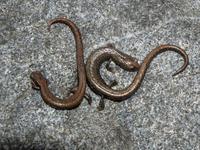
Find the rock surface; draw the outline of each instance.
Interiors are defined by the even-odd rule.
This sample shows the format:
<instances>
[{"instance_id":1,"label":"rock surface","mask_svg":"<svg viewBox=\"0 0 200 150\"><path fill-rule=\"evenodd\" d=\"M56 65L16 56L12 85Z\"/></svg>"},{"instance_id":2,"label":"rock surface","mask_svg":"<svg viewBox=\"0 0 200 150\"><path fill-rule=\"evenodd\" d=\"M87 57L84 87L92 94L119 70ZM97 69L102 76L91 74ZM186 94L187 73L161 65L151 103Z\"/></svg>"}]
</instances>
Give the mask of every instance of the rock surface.
<instances>
[{"instance_id":1,"label":"rock surface","mask_svg":"<svg viewBox=\"0 0 200 150\"><path fill-rule=\"evenodd\" d=\"M113 0L98 1L87 0L46 0L42 1L36 0L0 0L0 7L0 121L0 149L7 149L130 149L200 149L200 24L200 2L196 0L191 1L183 0L165 0ZM49 81L51 91L59 97L65 97L76 84L76 70L74 40L71 32L63 25L53 25L51 32L47 31L47 21L56 17L64 15L74 21L80 29L83 37L85 61L91 52L101 46L112 43L120 50L138 58L140 63L149 51L162 44L173 44L185 49L189 56L190 64L184 72L175 77L171 77L172 73L182 65L183 61L179 55L172 52L163 53L154 59L147 73L140 89L129 99L120 103L115 103L106 99L106 108L102 111L98 111L97 108L100 98L87 87L87 92L93 97L93 102L90 107L85 99L77 109L60 111L53 109L44 103L38 91L32 90L29 75L34 70L42 70ZM116 71L115 75L109 72L103 66L101 69L101 73L105 80L116 79L120 84L115 88L123 88L131 83L134 74L123 70L112 62L112 66Z\"/></svg>"}]
</instances>

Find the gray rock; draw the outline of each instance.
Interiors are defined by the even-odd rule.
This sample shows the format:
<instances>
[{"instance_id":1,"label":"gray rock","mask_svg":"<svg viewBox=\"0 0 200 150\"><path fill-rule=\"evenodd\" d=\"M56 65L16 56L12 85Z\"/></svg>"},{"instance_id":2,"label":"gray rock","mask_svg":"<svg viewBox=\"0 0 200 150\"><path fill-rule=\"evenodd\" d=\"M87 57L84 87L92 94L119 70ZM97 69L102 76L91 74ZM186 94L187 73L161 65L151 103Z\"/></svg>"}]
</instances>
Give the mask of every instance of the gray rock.
<instances>
[{"instance_id":1,"label":"gray rock","mask_svg":"<svg viewBox=\"0 0 200 150\"><path fill-rule=\"evenodd\" d=\"M198 0L189 1L185 0L174 1L152 0L145 1L133 0L114 1L108 0L103 1L81 0L46 0L42 1L32 0L0 0L0 112L0 149L200 149L200 42L200 4ZM184 48L189 56L190 64L184 72L175 77L171 77L172 73L181 66L183 62L179 55L169 52L159 55L152 63L139 90L129 99L120 103L115 103L106 99L106 106L104 110L99 112L97 108L100 98L87 87L87 92L92 96L93 102L91 106L84 100L78 109L60 111L52 108L45 104L37 91L32 90L29 75L34 70L42 70L45 75L50 82L50 87L53 93L60 97L68 96L70 89L76 85L76 72L74 40L71 32L64 25L54 25L51 32L47 31L47 21L61 15L65 15L76 23L81 30L84 46L85 61L91 52L97 48L108 43L114 43L119 50L136 57L142 62L147 53L161 44L173 44ZM101 72L105 80L116 79L120 84L115 88L123 88L131 83L134 73L126 72L114 64L111 65L117 70L116 74L110 74L103 66Z\"/></svg>"}]
</instances>

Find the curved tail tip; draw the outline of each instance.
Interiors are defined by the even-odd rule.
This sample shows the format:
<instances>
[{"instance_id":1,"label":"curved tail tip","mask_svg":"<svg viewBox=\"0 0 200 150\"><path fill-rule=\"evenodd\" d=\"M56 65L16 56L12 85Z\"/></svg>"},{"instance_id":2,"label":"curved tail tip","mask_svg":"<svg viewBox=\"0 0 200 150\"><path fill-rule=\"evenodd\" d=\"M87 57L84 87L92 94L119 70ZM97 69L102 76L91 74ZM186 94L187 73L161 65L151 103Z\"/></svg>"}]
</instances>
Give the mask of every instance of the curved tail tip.
<instances>
[{"instance_id":1,"label":"curved tail tip","mask_svg":"<svg viewBox=\"0 0 200 150\"><path fill-rule=\"evenodd\" d=\"M178 70L173 74L172 73L172 77L173 77L184 71L188 65L189 64L186 64Z\"/></svg>"},{"instance_id":2,"label":"curved tail tip","mask_svg":"<svg viewBox=\"0 0 200 150\"><path fill-rule=\"evenodd\" d=\"M172 75L173 77L177 75L185 70L189 64L189 59L187 54L184 54L183 57L184 58L184 62L183 66L179 69Z\"/></svg>"},{"instance_id":3,"label":"curved tail tip","mask_svg":"<svg viewBox=\"0 0 200 150\"><path fill-rule=\"evenodd\" d=\"M173 75L172 73L172 77L173 77L179 74L181 72L179 71L175 72Z\"/></svg>"}]
</instances>

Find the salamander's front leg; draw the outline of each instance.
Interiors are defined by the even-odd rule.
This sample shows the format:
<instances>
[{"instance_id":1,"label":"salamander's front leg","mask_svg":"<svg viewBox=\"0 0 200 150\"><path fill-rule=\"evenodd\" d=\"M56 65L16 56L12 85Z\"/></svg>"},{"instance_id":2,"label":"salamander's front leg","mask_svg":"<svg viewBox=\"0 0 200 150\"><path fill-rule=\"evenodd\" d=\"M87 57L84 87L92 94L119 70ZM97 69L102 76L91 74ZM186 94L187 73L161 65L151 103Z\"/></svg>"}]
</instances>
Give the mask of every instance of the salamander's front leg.
<instances>
[{"instance_id":1,"label":"salamander's front leg","mask_svg":"<svg viewBox=\"0 0 200 150\"><path fill-rule=\"evenodd\" d=\"M109 60L106 64L105 66L108 71L114 74L116 72L115 68L111 67L110 65L112 61L112 59L109 59Z\"/></svg>"}]
</instances>

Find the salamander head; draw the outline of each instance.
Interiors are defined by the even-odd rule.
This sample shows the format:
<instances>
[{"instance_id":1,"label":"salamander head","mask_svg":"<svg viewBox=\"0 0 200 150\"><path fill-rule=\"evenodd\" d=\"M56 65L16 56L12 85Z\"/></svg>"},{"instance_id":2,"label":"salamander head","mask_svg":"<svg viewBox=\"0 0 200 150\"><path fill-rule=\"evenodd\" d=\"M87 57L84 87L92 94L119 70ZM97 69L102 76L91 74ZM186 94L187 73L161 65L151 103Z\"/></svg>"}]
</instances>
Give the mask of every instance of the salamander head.
<instances>
[{"instance_id":1,"label":"salamander head","mask_svg":"<svg viewBox=\"0 0 200 150\"><path fill-rule=\"evenodd\" d=\"M139 62L138 64L138 59L129 55L126 57L126 63L128 68L126 69L131 70L139 70L140 66Z\"/></svg>"},{"instance_id":2,"label":"salamander head","mask_svg":"<svg viewBox=\"0 0 200 150\"><path fill-rule=\"evenodd\" d=\"M47 81L44 77L41 72L37 71L35 71L31 73L30 77L32 81L31 80L32 86L33 88L37 90L38 90L42 87L41 86L47 83Z\"/></svg>"}]
</instances>

